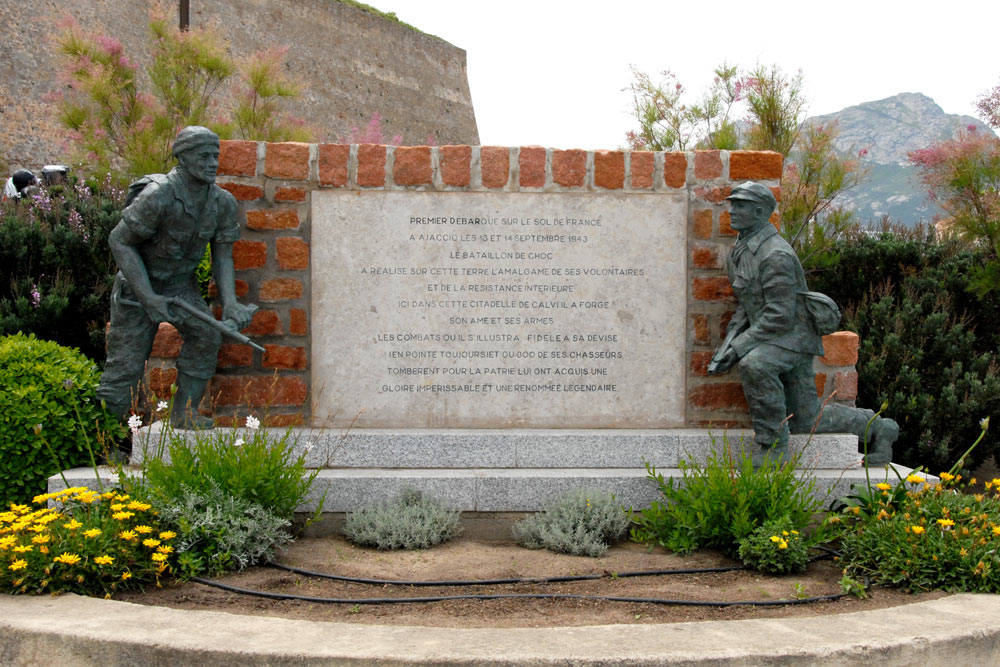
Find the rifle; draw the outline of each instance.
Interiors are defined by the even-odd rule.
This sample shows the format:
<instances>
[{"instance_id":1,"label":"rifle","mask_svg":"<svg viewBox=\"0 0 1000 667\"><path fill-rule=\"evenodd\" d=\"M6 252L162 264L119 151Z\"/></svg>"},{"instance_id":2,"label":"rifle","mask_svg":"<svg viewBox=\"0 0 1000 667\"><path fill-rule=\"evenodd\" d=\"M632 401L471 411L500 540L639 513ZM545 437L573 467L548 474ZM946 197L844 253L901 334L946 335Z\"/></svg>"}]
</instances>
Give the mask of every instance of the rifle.
<instances>
[{"instance_id":1,"label":"rifle","mask_svg":"<svg viewBox=\"0 0 1000 667\"><path fill-rule=\"evenodd\" d=\"M721 360L725 355L731 349L733 340L745 329L738 329L735 327L729 327L725 338L723 342L715 352L707 368L708 374L713 375L729 369L720 370L720 366Z\"/></svg>"},{"instance_id":2,"label":"rifle","mask_svg":"<svg viewBox=\"0 0 1000 667\"><path fill-rule=\"evenodd\" d=\"M264 348L253 341L247 336L232 328L224 322L218 320L177 297L167 297L166 300L169 305L178 307L213 327L225 335L262 352L267 352ZM143 306L139 302L119 297L115 294L117 302L130 306ZM259 308L254 304L249 304L251 314Z\"/></svg>"}]
</instances>

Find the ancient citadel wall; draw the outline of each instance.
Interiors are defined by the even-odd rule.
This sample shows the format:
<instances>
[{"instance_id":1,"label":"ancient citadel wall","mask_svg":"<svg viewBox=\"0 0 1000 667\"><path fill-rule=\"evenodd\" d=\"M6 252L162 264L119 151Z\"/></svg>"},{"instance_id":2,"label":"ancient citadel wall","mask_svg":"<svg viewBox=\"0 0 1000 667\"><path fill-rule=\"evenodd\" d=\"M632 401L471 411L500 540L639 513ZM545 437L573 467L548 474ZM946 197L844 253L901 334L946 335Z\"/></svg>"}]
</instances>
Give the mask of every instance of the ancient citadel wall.
<instances>
[{"instance_id":1,"label":"ancient citadel wall","mask_svg":"<svg viewBox=\"0 0 1000 667\"><path fill-rule=\"evenodd\" d=\"M246 332L267 348L263 355L247 346L226 344L219 356L219 371L211 387L219 416L269 406L272 423L284 424L309 415L311 395L324 381L311 372L311 340L327 333L309 314L315 290L322 289L311 277L312 197L318 190L351 191L525 193L660 194L686 200L686 273L680 284L686 285L686 312L675 315L684 319L682 340L663 340L663 346L682 346L686 360L684 426L747 425L746 403L736 373L719 378L707 376L706 368L714 348L720 344L736 303L721 263L735 237L725 200L733 184L750 179L766 182L780 199L781 156L776 153L736 151L652 152L556 150L539 147L419 146L271 144L233 141L223 142L218 183L237 197L244 233L234 248L238 295L262 306ZM836 400L853 403L857 387L857 335L847 331L824 337L826 356L816 360L817 392L827 397L836 389ZM163 396L176 375L172 367L180 342L170 325L162 325L151 365L151 387Z\"/></svg>"},{"instance_id":2,"label":"ancient citadel wall","mask_svg":"<svg viewBox=\"0 0 1000 667\"><path fill-rule=\"evenodd\" d=\"M327 142L346 138L352 127L364 128L374 112L381 115L386 138L401 134L406 144L445 143L478 144L479 138L467 79L465 51L440 39L332 0L218 0L192 3L191 25L216 25L229 42L233 54L238 58L272 45L289 45L288 71L306 81L306 92L289 110L320 128ZM64 132L52 118L52 107L42 99L54 86L55 63L48 38L54 31L55 20L69 13L85 27L112 35L121 41L126 53L143 63L148 62L147 35L148 3L101 0L48 0L30 3L4 3L0 10L0 31L4 43L0 53L0 155L13 167L30 167L67 160ZM177 16L177 1L165 3L171 16Z\"/></svg>"}]
</instances>

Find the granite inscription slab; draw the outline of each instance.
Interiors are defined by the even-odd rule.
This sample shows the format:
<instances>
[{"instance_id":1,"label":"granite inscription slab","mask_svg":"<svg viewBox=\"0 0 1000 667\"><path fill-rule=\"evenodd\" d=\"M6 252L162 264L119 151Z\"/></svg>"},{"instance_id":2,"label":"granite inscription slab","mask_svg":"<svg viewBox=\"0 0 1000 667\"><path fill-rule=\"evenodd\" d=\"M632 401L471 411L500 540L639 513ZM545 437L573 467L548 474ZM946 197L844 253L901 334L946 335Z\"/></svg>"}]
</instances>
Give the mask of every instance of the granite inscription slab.
<instances>
[{"instance_id":1,"label":"granite inscription slab","mask_svg":"<svg viewBox=\"0 0 1000 667\"><path fill-rule=\"evenodd\" d=\"M312 193L312 359L315 425L364 427L375 428L664 428L683 426L685 401L686 243L687 198L682 194L525 193L318 191Z\"/></svg>"}]
</instances>

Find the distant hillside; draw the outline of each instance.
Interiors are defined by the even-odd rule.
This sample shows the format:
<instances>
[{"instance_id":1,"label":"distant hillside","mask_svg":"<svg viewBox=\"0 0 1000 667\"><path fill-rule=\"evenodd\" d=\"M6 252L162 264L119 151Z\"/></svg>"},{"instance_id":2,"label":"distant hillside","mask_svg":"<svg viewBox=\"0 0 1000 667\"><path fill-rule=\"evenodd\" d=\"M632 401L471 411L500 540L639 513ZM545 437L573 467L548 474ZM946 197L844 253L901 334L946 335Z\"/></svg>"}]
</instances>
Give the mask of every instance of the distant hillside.
<instances>
[{"instance_id":1,"label":"distant hillside","mask_svg":"<svg viewBox=\"0 0 1000 667\"><path fill-rule=\"evenodd\" d=\"M863 148L869 150L865 158L871 167L870 175L861 185L842 195L836 202L852 207L862 221L878 220L887 213L893 220L909 225L931 220L942 211L928 200L915 171L907 160L907 153L952 136L959 129L973 124L979 132L992 133L991 129L975 117L945 113L931 98L919 93L902 93L895 96L850 107L833 114L808 118L808 123L827 123L836 118L840 132L836 144L839 151L854 153Z\"/></svg>"}]
</instances>

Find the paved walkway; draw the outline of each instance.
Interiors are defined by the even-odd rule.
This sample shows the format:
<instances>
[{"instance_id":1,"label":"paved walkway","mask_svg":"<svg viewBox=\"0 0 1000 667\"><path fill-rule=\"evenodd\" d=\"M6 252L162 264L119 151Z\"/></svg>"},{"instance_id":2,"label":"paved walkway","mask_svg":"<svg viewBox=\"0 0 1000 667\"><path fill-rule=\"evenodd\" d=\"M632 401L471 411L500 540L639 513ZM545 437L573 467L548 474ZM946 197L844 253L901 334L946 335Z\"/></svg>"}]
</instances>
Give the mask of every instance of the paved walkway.
<instances>
[{"instance_id":1,"label":"paved walkway","mask_svg":"<svg viewBox=\"0 0 1000 667\"><path fill-rule=\"evenodd\" d=\"M1000 596L963 594L889 609L819 617L648 625L499 629L462 629L369 625L303 621L152 607L69 595L58 597L0 596L0 664L6 667L147 666L187 665L213 667L256 665L379 665L512 665L615 665L880 665L1000 665Z\"/></svg>"}]
</instances>

